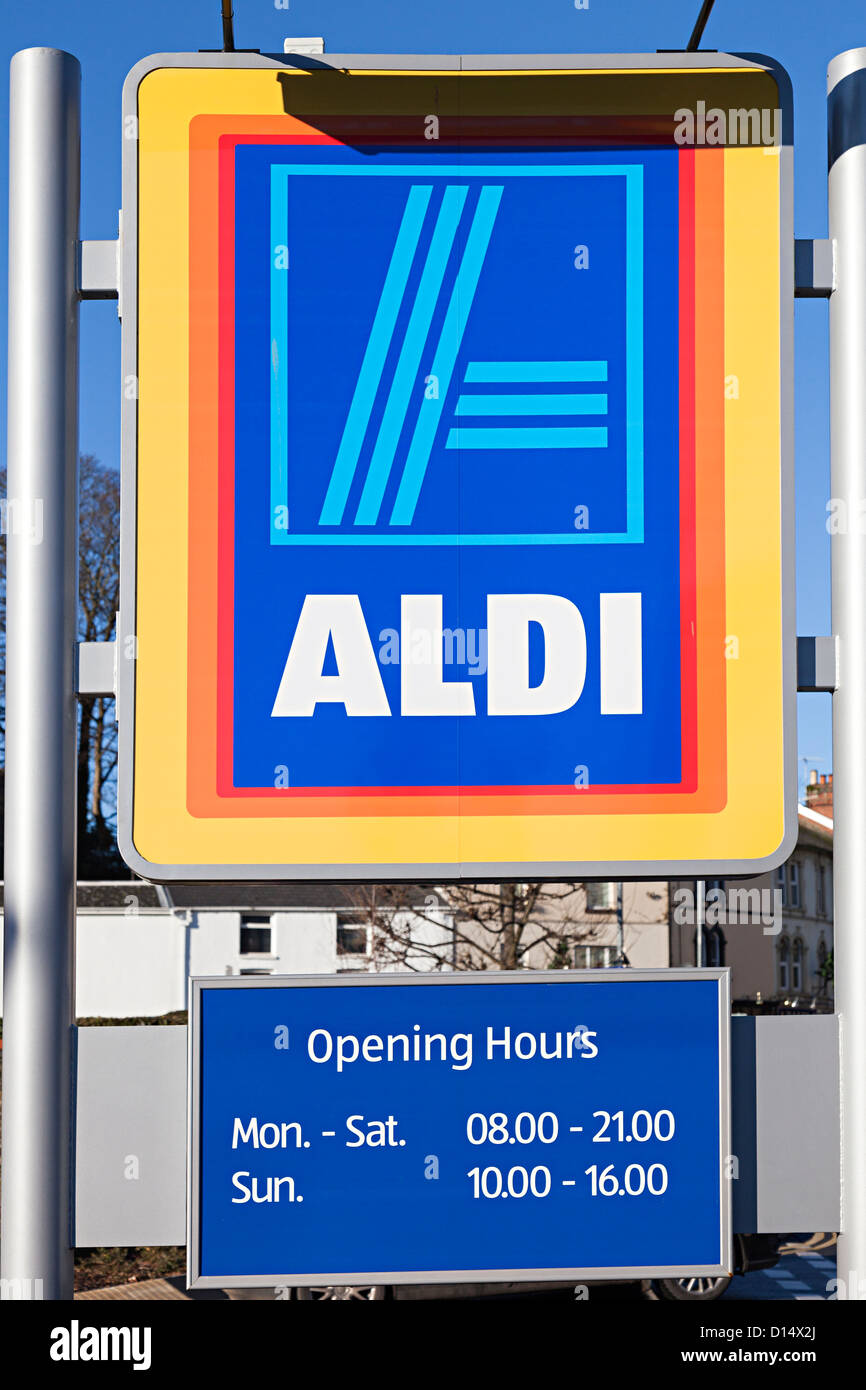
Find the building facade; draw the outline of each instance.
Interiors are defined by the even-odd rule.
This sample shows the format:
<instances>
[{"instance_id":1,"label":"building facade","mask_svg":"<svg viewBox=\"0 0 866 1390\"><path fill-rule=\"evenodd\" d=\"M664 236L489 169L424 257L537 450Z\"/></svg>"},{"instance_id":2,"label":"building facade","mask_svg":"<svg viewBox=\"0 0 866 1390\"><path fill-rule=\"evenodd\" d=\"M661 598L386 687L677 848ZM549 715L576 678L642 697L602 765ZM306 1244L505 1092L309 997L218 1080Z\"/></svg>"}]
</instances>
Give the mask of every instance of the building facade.
<instances>
[{"instance_id":1,"label":"building facade","mask_svg":"<svg viewBox=\"0 0 866 1390\"><path fill-rule=\"evenodd\" d=\"M76 1017L131 1018L159 1017L186 1008L188 976L291 974L332 974L351 968L369 968L369 936L347 891L335 886L301 888L221 885L159 887L138 880L78 884L76 944Z\"/></svg>"},{"instance_id":2,"label":"building facade","mask_svg":"<svg viewBox=\"0 0 866 1390\"><path fill-rule=\"evenodd\" d=\"M160 1017L186 1008L189 976L324 975L376 970L449 970L462 965L454 948L453 905L446 889L407 888L399 916L407 949L395 957L381 951L376 934L375 890L334 885L173 885L169 888L133 881L78 884L76 946L76 1017L121 1019ZM532 968L601 968L616 965L622 948L626 965L663 968L669 958L668 885L664 883L623 884L620 905L617 883L567 885L568 898L545 897L536 915L539 936L546 935L549 944L531 949L521 963ZM549 946L560 928L568 950L558 955ZM557 911L567 914L560 922L550 921Z\"/></svg>"},{"instance_id":3,"label":"building facade","mask_svg":"<svg viewBox=\"0 0 866 1390\"><path fill-rule=\"evenodd\" d=\"M806 802L798 807L798 842L790 858L774 872L746 880L708 881L700 942L701 964L730 966L734 1010L740 1012L830 1012L833 1006L832 775L819 778L814 772L806 790ZM694 881L679 881L671 884L670 951L671 964L697 964L699 940L695 925L698 908Z\"/></svg>"}]
</instances>

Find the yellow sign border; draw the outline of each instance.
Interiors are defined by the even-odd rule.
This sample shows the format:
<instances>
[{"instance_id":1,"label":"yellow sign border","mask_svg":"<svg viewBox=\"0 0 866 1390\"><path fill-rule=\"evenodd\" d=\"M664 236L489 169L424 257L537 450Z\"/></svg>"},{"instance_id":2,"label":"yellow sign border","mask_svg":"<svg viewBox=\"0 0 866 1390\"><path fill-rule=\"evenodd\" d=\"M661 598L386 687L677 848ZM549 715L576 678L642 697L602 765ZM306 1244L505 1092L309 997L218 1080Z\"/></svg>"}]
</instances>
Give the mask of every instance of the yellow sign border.
<instances>
[{"instance_id":1,"label":"yellow sign border","mask_svg":"<svg viewBox=\"0 0 866 1390\"><path fill-rule=\"evenodd\" d=\"M279 115L285 109L271 69L157 67L138 86L138 351L137 572L134 789L131 847L150 865L283 865L289 878L305 866L501 864L640 863L779 859L793 828L784 826L785 755L783 745L783 547L780 354L782 181L779 167L786 151L777 147L725 150L725 377L737 385L725 398L725 499L727 570L727 630L733 640L727 669L728 802L719 813L579 817L553 816L293 817L290 822L229 818L201 821L186 811L187 466L188 242L188 122L202 113ZM778 596L770 623L755 594ZM779 458L779 467L756 469L754 459ZM749 546L749 564L742 563L742 547Z\"/></svg>"}]
</instances>

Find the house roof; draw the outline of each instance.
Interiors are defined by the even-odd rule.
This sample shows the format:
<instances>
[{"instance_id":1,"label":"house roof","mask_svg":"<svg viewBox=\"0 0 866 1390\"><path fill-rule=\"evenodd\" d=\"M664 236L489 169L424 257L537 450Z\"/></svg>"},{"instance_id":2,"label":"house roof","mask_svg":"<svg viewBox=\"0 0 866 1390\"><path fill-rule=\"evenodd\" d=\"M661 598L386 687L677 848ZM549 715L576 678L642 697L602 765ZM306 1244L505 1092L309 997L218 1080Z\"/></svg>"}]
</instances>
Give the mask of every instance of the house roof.
<instances>
[{"instance_id":1,"label":"house roof","mask_svg":"<svg viewBox=\"0 0 866 1390\"><path fill-rule=\"evenodd\" d=\"M800 828L820 832L832 840L834 825L833 819L802 804L798 804L798 816Z\"/></svg>"},{"instance_id":2,"label":"house roof","mask_svg":"<svg viewBox=\"0 0 866 1390\"><path fill-rule=\"evenodd\" d=\"M107 882L99 881L78 881L76 899L78 908L126 909L134 905L140 909L158 910L163 907L156 886L138 879ZM0 882L0 906L4 899L5 883Z\"/></svg>"},{"instance_id":3,"label":"house roof","mask_svg":"<svg viewBox=\"0 0 866 1390\"><path fill-rule=\"evenodd\" d=\"M370 907L371 887L333 883L307 884L169 884L159 890L167 896L170 905L182 910L220 910L347 911ZM409 905L422 905L434 893L430 888L406 885L405 893ZM444 907L447 903L440 893L435 895Z\"/></svg>"},{"instance_id":4,"label":"house roof","mask_svg":"<svg viewBox=\"0 0 866 1390\"><path fill-rule=\"evenodd\" d=\"M128 909L134 902L141 910L219 910L248 912L299 911L353 911L368 907L370 889L351 885L328 883L307 885L295 884L175 884L160 886L138 879L103 882L80 881L77 886L77 905L79 909ZM429 888L407 886L405 892L409 905L421 905L433 895L445 907L446 899ZM0 905L3 900L3 886L0 882Z\"/></svg>"},{"instance_id":5,"label":"house roof","mask_svg":"<svg viewBox=\"0 0 866 1390\"><path fill-rule=\"evenodd\" d=\"M77 908L119 908L124 909L135 905L139 908L157 910L164 907L155 885L138 880L116 882L98 882L80 881L77 885Z\"/></svg>"}]
</instances>

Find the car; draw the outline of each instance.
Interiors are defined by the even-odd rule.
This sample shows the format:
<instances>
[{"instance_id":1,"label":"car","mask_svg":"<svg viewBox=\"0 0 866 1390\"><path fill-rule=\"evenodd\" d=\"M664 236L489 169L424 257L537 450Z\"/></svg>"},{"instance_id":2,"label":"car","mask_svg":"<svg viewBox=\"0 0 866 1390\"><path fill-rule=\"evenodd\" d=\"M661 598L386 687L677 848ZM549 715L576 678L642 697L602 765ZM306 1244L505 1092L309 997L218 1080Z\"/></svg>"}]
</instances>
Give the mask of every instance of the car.
<instances>
[{"instance_id":1,"label":"car","mask_svg":"<svg viewBox=\"0 0 866 1390\"><path fill-rule=\"evenodd\" d=\"M305 1301L403 1301L531 1296L553 1291L575 1289L574 1282L540 1283L499 1282L494 1283L313 1286L295 1289L295 1298ZM706 1302L718 1300L730 1286L733 1276L690 1275L677 1278L662 1278L628 1281L588 1281L586 1288L620 1284L633 1286L649 1301ZM737 1234L734 1238L734 1276L773 1267L779 1260L779 1250L785 1236L766 1234Z\"/></svg>"}]
</instances>

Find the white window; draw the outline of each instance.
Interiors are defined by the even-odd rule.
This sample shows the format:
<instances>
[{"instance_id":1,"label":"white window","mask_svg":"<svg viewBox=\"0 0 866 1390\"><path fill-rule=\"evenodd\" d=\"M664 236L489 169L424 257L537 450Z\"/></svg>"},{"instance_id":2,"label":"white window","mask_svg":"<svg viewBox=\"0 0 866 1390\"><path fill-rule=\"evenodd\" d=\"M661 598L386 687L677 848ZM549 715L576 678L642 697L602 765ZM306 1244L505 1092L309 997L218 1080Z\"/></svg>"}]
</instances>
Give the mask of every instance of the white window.
<instances>
[{"instance_id":1,"label":"white window","mask_svg":"<svg viewBox=\"0 0 866 1390\"><path fill-rule=\"evenodd\" d=\"M587 911L615 911L617 906L617 882L612 882L586 883L586 903Z\"/></svg>"},{"instance_id":2,"label":"white window","mask_svg":"<svg viewBox=\"0 0 866 1390\"><path fill-rule=\"evenodd\" d=\"M780 941L778 949L778 970L779 988L782 993L787 992L789 985L790 945L788 937L783 937Z\"/></svg>"},{"instance_id":3,"label":"white window","mask_svg":"<svg viewBox=\"0 0 866 1390\"><path fill-rule=\"evenodd\" d=\"M615 947L602 945L578 945L575 949L575 967L580 969L597 968L602 968L610 966L615 956Z\"/></svg>"},{"instance_id":4,"label":"white window","mask_svg":"<svg viewBox=\"0 0 866 1390\"><path fill-rule=\"evenodd\" d=\"M832 868L825 864L820 864L817 871L818 879L818 915L828 917L832 915L831 907L832 897Z\"/></svg>"},{"instance_id":5,"label":"white window","mask_svg":"<svg viewBox=\"0 0 866 1390\"><path fill-rule=\"evenodd\" d=\"M822 864L818 863L816 867L816 883L817 915L822 916L827 916L826 903L826 889L825 868Z\"/></svg>"},{"instance_id":6,"label":"white window","mask_svg":"<svg viewBox=\"0 0 866 1390\"><path fill-rule=\"evenodd\" d=\"M240 930L240 955L245 956L270 956L272 952L272 928L270 916L242 916Z\"/></svg>"},{"instance_id":7,"label":"white window","mask_svg":"<svg viewBox=\"0 0 866 1390\"><path fill-rule=\"evenodd\" d=\"M803 942L799 939L794 942L792 958L792 990L796 992L800 992L802 985Z\"/></svg>"},{"instance_id":8,"label":"white window","mask_svg":"<svg viewBox=\"0 0 866 1390\"><path fill-rule=\"evenodd\" d=\"M787 887L786 866L783 864L776 869L776 889L781 893L781 902L782 906L787 906Z\"/></svg>"},{"instance_id":9,"label":"white window","mask_svg":"<svg viewBox=\"0 0 866 1390\"><path fill-rule=\"evenodd\" d=\"M366 916L360 913L337 912L337 955L362 956L369 954L370 944L370 925Z\"/></svg>"},{"instance_id":10,"label":"white window","mask_svg":"<svg viewBox=\"0 0 866 1390\"><path fill-rule=\"evenodd\" d=\"M790 860L788 865L789 877L789 904L791 908L799 909L801 905L800 886L800 876L799 863L794 860Z\"/></svg>"}]
</instances>

